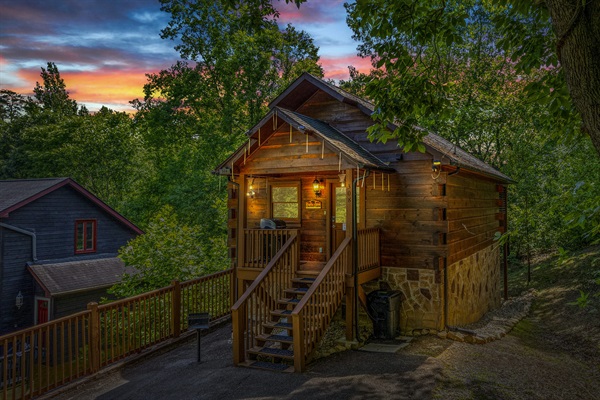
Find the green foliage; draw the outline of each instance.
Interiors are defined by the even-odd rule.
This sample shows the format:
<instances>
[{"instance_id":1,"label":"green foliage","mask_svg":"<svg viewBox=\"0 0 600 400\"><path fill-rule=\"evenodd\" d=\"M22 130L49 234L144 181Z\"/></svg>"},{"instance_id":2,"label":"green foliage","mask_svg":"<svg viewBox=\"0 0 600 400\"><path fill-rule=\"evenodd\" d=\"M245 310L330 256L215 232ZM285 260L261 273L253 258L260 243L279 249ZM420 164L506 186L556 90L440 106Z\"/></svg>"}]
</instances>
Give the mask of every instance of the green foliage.
<instances>
[{"instance_id":1,"label":"green foliage","mask_svg":"<svg viewBox=\"0 0 600 400\"><path fill-rule=\"evenodd\" d=\"M590 294L581 290L579 291L580 295L575 302L570 302L566 304L572 305L576 305L580 308L585 308L588 306L589 302L589 296Z\"/></svg>"},{"instance_id":2,"label":"green foliage","mask_svg":"<svg viewBox=\"0 0 600 400\"><path fill-rule=\"evenodd\" d=\"M126 297L167 286L174 280L184 281L213 272L224 269L227 265L227 261L215 254L204 254L203 246L198 243L196 231L190 227L179 222L173 208L167 205L162 208L149 223L145 233L132 240L120 250L119 255L126 265L135 267L136 273L124 274L122 282L112 287L109 292L120 297Z\"/></svg>"},{"instance_id":3,"label":"green foliage","mask_svg":"<svg viewBox=\"0 0 600 400\"><path fill-rule=\"evenodd\" d=\"M561 138L580 133L580 119L571 102L562 68L556 57L549 14L541 2L517 2L506 0L499 3L482 0L425 2L413 0L392 1L378 0L346 4L349 26L353 30L355 39L360 41L359 54L370 59L378 74L372 74L365 82L364 92L377 105L373 116L375 124L370 130L371 138L386 141L385 127L390 123L398 123L399 127L392 133L406 150L415 150L426 132L413 128L424 118L434 115L438 121L449 122L458 118L467 110L462 107L477 108L477 102L470 103L468 94L458 97L454 87L467 77L460 73L466 65L468 73L478 74L483 80L478 87L485 90L486 83L498 86L510 82L516 85L521 96L520 105L535 104L545 117L537 120L537 129L545 132L546 137ZM496 114L486 116L502 122L502 108ZM491 64L476 65L486 53ZM509 81L504 73L508 70L519 79ZM528 76L526 85L519 85L520 76ZM472 90L477 95L486 93Z\"/></svg>"}]
</instances>

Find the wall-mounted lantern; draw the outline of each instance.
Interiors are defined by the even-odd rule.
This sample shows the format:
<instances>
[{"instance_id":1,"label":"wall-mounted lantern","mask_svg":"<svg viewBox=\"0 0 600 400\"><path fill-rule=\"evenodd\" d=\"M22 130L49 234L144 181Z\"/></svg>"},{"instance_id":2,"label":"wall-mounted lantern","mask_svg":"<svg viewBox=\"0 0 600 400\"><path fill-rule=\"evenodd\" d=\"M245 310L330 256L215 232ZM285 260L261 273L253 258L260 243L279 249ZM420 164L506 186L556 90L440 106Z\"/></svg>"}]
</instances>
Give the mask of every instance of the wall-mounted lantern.
<instances>
[{"instance_id":1,"label":"wall-mounted lantern","mask_svg":"<svg viewBox=\"0 0 600 400\"><path fill-rule=\"evenodd\" d=\"M19 309L23 306L24 302L24 298L21 291L19 291L16 297L15 304L17 308L18 309Z\"/></svg>"},{"instance_id":2,"label":"wall-mounted lantern","mask_svg":"<svg viewBox=\"0 0 600 400\"><path fill-rule=\"evenodd\" d=\"M248 188L248 190L246 194L249 197L253 199L254 198L256 193L253 186L254 182L254 178L252 178L252 180Z\"/></svg>"},{"instance_id":3,"label":"wall-mounted lantern","mask_svg":"<svg viewBox=\"0 0 600 400\"><path fill-rule=\"evenodd\" d=\"M346 187L346 174L339 174L339 179L341 187Z\"/></svg>"},{"instance_id":4,"label":"wall-mounted lantern","mask_svg":"<svg viewBox=\"0 0 600 400\"><path fill-rule=\"evenodd\" d=\"M318 179L315 176L315 180L313 182L313 190L316 196L317 197L321 197L323 188L323 181Z\"/></svg>"}]
</instances>

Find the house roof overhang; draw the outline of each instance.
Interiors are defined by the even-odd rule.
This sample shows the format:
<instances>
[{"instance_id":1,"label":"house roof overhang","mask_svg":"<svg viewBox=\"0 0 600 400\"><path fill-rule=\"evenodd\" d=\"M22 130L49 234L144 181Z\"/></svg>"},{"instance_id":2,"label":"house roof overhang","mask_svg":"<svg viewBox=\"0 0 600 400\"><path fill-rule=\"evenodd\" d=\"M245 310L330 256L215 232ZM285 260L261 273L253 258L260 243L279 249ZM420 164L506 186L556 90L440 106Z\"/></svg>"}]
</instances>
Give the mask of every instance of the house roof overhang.
<instances>
[{"instance_id":1,"label":"house roof overhang","mask_svg":"<svg viewBox=\"0 0 600 400\"><path fill-rule=\"evenodd\" d=\"M3 208L0 209L0 218L8 218L10 213L17 210L34 201L64 186L68 186L93 203L108 214L134 232L138 234L143 234L144 232L134 224L105 203L86 189L70 178L52 178L50 179L12 180L0 181L0 186L14 186L24 182L43 182L43 184L37 186L37 188L30 188L14 195L10 200L3 204Z\"/></svg>"},{"instance_id":2,"label":"house roof overhang","mask_svg":"<svg viewBox=\"0 0 600 400\"><path fill-rule=\"evenodd\" d=\"M116 257L107 258L87 259L55 263L34 264L27 267L37 283L41 286L47 297L61 296L99 289L107 288L121 281L121 277L125 273L133 274L137 272L133 267L125 267L123 261Z\"/></svg>"},{"instance_id":3,"label":"house roof overhang","mask_svg":"<svg viewBox=\"0 0 600 400\"><path fill-rule=\"evenodd\" d=\"M248 156L254 154L267 140L273 133L283 128L285 124L300 132L309 133L323 140L325 147L335 152L340 153L353 164L365 169L391 172L396 171L361 146L359 144L325 122L306 116L290 110L274 106L263 119L246 133L249 141L241 146L215 169L214 173L222 175L232 175L232 170L244 156L244 152Z\"/></svg>"},{"instance_id":4,"label":"house roof overhang","mask_svg":"<svg viewBox=\"0 0 600 400\"><path fill-rule=\"evenodd\" d=\"M375 110L375 106L369 102L308 73L304 73L268 105L272 107L282 107L292 109L296 109L306 101L319 90L321 90L341 102L354 105L366 115L371 116ZM515 183L511 178L452 143L436 134L423 128L416 126L413 128L427 133L423 139L427 152L436 157L443 158L442 163L467 169L502 183ZM398 125L391 124L388 128L393 131Z\"/></svg>"}]
</instances>

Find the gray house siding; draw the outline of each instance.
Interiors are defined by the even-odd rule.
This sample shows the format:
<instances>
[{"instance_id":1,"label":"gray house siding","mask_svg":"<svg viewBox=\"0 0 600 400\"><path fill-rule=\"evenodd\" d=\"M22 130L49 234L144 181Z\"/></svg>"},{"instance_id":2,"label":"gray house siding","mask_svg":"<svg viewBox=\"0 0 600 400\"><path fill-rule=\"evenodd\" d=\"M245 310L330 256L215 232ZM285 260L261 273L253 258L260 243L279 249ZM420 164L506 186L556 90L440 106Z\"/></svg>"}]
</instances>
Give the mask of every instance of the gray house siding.
<instances>
[{"instance_id":1,"label":"gray house siding","mask_svg":"<svg viewBox=\"0 0 600 400\"><path fill-rule=\"evenodd\" d=\"M37 261L58 260L67 258L90 257L90 253L82 254L75 254L75 221L82 219L96 219L96 250L93 254L114 256L123 245L137 234L77 191L68 186L63 186L10 213L9 217L0 219L0 222L36 233L37 239ZM0 258L1 262L0 309L0 334L30 326L34 323L34 279L26 269L27 262L32 262L31 237L0 227ZM19 311L15 306L15 299L19 291L24 295L24 305Z\"/></svg>"}]
</instances>

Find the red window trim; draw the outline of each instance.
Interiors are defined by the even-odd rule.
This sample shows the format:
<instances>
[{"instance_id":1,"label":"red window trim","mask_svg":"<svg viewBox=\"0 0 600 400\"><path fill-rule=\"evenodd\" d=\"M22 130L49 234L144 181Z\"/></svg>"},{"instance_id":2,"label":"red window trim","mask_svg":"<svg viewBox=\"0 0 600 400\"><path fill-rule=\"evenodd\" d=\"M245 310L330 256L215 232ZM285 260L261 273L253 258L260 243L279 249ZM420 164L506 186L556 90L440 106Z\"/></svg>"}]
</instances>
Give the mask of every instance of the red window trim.
<instances>
[{"instance_id":1,"label":"red window trim","mask_svg":"<svg viewBox=\"0 0 600 400\"><path fill-rule=\"evenodd\" d=\"M74 244L75 254L92 253L96 252L97 227L97 219L82 219L75 221L75 229ZM82 223L84 224L83 229L83 250L77 250L77 233L78 225ZM93 229L93 233L92 248L86 248L87 238L86 236L87 232L86 225L91 222Z\"/></svg>"}]
</instances>

